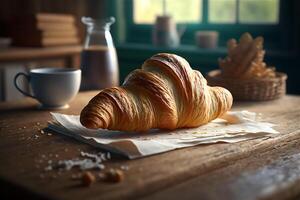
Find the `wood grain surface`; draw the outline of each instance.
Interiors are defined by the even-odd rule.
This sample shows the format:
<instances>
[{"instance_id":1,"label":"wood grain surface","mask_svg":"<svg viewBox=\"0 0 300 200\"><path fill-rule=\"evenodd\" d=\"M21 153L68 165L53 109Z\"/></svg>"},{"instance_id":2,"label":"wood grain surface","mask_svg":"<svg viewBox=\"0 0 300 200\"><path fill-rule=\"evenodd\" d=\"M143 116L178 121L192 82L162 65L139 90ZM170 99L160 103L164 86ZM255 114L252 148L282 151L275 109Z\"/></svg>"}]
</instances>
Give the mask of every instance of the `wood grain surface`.
<instances>
[{"instance_id":1,"label":"wood grain surface","mask_svg":"<svg viewBox=\"0 0 300 200\"><path fill-rule=\"evenodd\" d=\"M60 172L56 170L48 172L44 170L50 159L53 163L59 160L75 158L79 156L80 151L95 152L99 150L66 137L55 134L50 135L41 133L40 129L45 128L50 118L49 111L36 109L37 103L28 99L22 102L15 102L0 104L0 132L1 137L0 144L0 178L3 192L7 195L14 196L29 194L31 198L64 199L131 199L135 198L156 199L286 199L296 197L300 192L300 127L299 123L300 115L300 96L286 96L279 100L264 102L243 102L234 104L234 110L247 110L262 113L263 119L278 125L274 128L282 133L277 137L265 139L258 139L232 144L221 143L212 145L204 145L177 150L166 153L135 160L128 160L115 156L109 161L105 163L106 168L118 168L122 166L128 166L129 170L125 172L125 180L119 183L98 182L89 187L81 187L79 182L71 179L72 175L79 172L79 170L64 171ZM96 92L80 93L72 103L69 109L60 112L71 114L79 114L82 108ZM17 188L19 192L12 193L11 190Z\"/></svg>"}]
</instances>

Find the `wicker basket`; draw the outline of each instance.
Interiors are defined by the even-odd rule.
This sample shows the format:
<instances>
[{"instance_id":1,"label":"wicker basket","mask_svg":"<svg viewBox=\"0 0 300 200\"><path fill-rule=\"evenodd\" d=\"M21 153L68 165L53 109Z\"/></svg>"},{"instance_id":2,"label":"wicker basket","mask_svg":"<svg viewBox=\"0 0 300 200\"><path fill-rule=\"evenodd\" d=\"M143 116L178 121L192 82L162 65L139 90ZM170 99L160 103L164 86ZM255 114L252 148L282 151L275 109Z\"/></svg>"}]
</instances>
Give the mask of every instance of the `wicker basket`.
<instances>
[{"instance_id":1,"label":"wicker basket","mask_svg":"<svg viewBox=\"0 0 300 200\"><path fill-rule=\"evenodd\" d=\"M269 78L257 79L259 78L245 80L241 79L235 79L225 78L221 76L221 70L213 70L208 73L206 77L207 81L208 81L208 85L213 86L220 86L225 88L229 90L232 94L235 100L257 100L257 101L277 99L285 95L286 91L286 83L287 75L283 73L276 72L276 78Z\"/></svg>"}]
</instances>

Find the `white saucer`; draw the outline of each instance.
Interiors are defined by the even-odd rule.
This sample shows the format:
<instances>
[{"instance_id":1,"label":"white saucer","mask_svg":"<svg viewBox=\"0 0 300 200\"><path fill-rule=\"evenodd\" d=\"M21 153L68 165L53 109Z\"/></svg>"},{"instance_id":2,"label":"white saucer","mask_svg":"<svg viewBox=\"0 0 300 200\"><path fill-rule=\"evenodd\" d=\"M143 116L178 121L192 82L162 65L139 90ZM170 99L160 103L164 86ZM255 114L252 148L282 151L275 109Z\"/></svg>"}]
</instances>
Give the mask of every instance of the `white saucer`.
<instances>
[{"instance_id":1,"label":"white saucer","mask_svg":"<svg viewBox=\"0 0 300 200\"><path fill-rule=\"evenodd\" d=\"M69 108L69 106L67 103L66 105L60 106L51 106L43 105L39 105L38 108L42 110L60 110Z\"/></svg>"}]
</instances>

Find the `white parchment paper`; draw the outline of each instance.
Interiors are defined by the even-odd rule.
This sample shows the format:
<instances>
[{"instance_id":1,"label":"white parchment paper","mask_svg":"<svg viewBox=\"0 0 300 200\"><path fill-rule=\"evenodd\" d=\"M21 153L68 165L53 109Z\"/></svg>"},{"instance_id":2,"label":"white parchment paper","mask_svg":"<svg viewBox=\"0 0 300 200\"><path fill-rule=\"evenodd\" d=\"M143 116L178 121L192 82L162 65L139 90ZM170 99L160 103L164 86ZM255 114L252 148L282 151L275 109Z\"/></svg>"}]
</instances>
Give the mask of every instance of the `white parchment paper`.
<instances>
[{"instance_id":1,"label":"white parchment paper","mask_svg":"<svg viewBox=\"0 0 300 200\"><path fill-rule=\"evenodd\" d=\"M94 130L88 129L82 126L79 120L79 116L55 113L51 113L53 118L53 122L49 124L48 128L58 133L74 138L78 140L103 149L126 156L130 159L146 156L169 151L175 149L193 146L201 144L208 144L220 142L233 143L256 138L269 137L272 135L279 133L271 127L275 126L273 124L261 121L256 113L245 111L238 111L236 112L229 112L220 119L214 120L207 124L197 128L181 129L170 131L154 129L144 133L112 131L102 129Z\"/></svg>"}]
</instances>

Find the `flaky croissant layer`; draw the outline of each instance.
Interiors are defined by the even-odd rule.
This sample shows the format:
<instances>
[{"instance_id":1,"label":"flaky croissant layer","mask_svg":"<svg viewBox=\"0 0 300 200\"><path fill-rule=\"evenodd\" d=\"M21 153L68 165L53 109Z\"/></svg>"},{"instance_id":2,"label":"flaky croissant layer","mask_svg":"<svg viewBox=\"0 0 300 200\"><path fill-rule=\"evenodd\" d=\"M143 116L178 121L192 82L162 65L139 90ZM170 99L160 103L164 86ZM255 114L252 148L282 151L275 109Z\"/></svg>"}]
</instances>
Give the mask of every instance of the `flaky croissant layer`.
<instances>
[{"instance_id":1,"label":"flaky croissant layer","mask_svg":"<svg viewBox=\"0 0 300 200\"><path fill-rule=\"evenodd\" d=\"M82 111L80 116L80 120L83 126L93 129L103 128L104 129L128 131L145 131L152 128L169 129L173 129L187 127L196 127L206 123L222 115L232 107L232 96L230 92L224 88L207 86L207 82L200 72L192 69L187 61L182 57L172 54L161 53L154 56L144 62L141 69L135 70L128 75L122 86L105 89L95 96Z\"/></svg>"}]
</instances>

